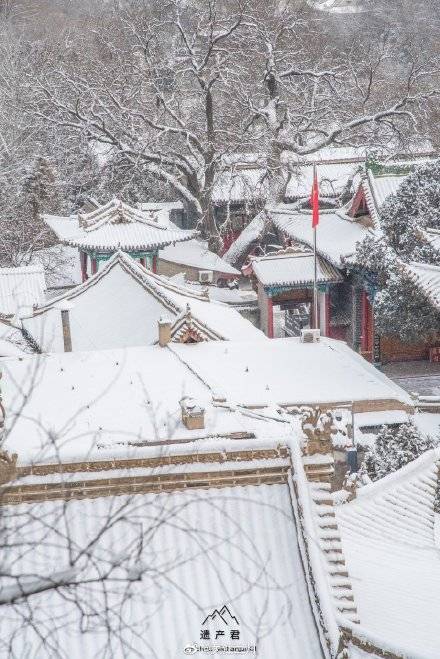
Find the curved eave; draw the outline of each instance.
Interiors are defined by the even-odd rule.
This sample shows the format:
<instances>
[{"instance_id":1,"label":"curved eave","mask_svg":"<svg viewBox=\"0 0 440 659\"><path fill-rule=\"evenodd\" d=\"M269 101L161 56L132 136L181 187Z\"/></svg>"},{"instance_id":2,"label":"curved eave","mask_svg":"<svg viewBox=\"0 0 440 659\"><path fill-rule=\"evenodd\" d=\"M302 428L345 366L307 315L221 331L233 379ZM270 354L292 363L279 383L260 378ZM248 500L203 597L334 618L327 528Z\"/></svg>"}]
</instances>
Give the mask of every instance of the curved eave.
<instances>
[{"instance_id":1,"label":"curved eave","mask_svg":"<svg viewBox=\"0 0 440 659\"><path fill-rule=\"evenodd\" d=\"M116 246L112 246L101 244L93 244L74 238L61 238L62 242L67 245L81 249L108 252L114 252L118 250L126 251L144 251L146 252L164 248L170 245L191 240L197 236L197 232L194 232L193 234L172 239L150 243L126 243L124 244L120 243Z\"/></svg>"},{"instance_id":2,"label":"curved eave","mask_svg":"<svg viewBox=\"0 0 440 659\"><path fill-rule=\"evenodd\" d=\"M306 287L313 287L314 283L313 280L302 280L304 281L286 282L282 282L262 283L263 288L280 288L291 289L295 288L298 289ZM317 281L317 285L334 284L338 284L344 282L343 278L319 279Z\"/></svg>"}]
</instances>

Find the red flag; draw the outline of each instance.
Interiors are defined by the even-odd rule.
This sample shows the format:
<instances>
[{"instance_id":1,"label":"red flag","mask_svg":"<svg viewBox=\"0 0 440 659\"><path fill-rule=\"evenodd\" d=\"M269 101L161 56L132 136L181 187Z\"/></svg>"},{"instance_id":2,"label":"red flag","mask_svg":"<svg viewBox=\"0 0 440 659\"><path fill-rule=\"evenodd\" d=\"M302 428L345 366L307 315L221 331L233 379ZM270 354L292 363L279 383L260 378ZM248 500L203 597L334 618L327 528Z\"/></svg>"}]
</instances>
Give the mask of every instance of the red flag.
<instances>
[{"instance_id":1,"label":"red flag","mask_svg":"<svg viewBox=\"0 0 440 659\"><path fill-rule=\"evenodd\" d=\"M316 164L315 166L314 164L313 181L312 190L310 204L311 202L312 214L312 228L316 228L319 223L319 189Z\"/></svg>"}]
</instances>

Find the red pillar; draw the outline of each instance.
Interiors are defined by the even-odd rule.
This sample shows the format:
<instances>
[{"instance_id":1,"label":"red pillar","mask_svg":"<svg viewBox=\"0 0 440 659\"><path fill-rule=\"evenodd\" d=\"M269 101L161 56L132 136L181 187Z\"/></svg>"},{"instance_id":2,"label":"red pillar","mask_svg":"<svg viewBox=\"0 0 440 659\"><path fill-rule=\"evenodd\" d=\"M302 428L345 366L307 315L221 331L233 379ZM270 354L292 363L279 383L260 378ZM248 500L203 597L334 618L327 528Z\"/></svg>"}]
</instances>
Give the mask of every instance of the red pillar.
<instances>
[{"instance_id":1,"label":"red pillar","mask_svg":"<svg viewBox=\"0 0 440 659\"><path fill-rule=\"evenodd\" d=\"M96 273L98 268L97 267L97 260L96 258L92 258L91 261L91 269L92 275Z\"/></svg>"},{"instance_id":2,"label":"red pillar","mask_svg":"<svg viewBox=\"0 0 440 659\"><path fill-rule=\"evenodd\" d=\"M325 336L330 337L331 335L331 328L330 324L331 318L331 304L330 291L325 292Z\"/></svg>"},{"instance_id":3,"label":"red pillar","mask_svg":"<svg viewBox=\"0 0 440 659\"><path fill-rule=\"evenodd\" d=\"M362 323L361 348L362 352L370 352L372 349L371 341L372 335L372 322L373 324L372 308L368 299L367 293L364 291L362 291L361 305L362 313Z\"/></svg>"},{"instance_id":4,"label":"red pillar","mask_svg":"<svg viewBox=\"0 0 440 659\"><path fill-rule=\"evenodd\" d=\"M87 253L80 250L81 275L82 277L82 282L85 282L87 279Z\"/></svg>"},{"instance_id":5,"label":"red pillar","mask_svg":"<svg viewBox=\"0 0 440 659\"><path fill-rule=\"evenodd\" d=\"M270 338L274 338L274 334L273 311L273 299L268 297L267 302L267 336Z\"/></svg>"},{"instance_id":6,"label":"red pillar","mask_svg":"<svg viewBox=\"0 0 440 659\"><path fill-rule=\"evenodd\" d=\"M154 255L152 259L152 272L155 273L157 272L157 255Z\"/></svg>"},{"instance_id":7,"label":"red pillar","mask_svg":"<svg viewBox=\"0 0 440 659\"><path fill-rule=\"evenodd\" d=\"M140 264L144 267L146 267L146 262L145 257L141 257L140 260Z\"/></svg>"}]
</instances>

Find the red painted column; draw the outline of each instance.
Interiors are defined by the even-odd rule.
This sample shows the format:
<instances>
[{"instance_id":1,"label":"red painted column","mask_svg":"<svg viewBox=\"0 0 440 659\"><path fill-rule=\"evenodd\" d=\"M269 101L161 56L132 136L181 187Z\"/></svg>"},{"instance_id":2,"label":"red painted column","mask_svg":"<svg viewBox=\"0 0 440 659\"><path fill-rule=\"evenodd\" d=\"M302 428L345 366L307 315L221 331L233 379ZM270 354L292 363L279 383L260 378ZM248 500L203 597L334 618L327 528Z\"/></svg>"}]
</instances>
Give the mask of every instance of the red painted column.
<instances>
[{"instance_id":1,"label":"red painted column","mask_svg":"<svg viewBox=\"0 0 440 659\"><path fill-rule=\"evenodd\" d=\"M141 257L140 260L140 264L144 267L146 267L146 262L145 257Z\"/></svg>"},{"instance_id":2,"label":"red painted column","mask_svg":"<svg viewBox=\"0 0 440 659\"><path fill-rule=\"evenodd\" d=\"M267 302L267 336L270 338L274 338L274 334L273 311L273 299L268 297Z\"/></svg>"},{"instance_id":3,"label":"red painted column","mask_svg":"<svg viewBox=\"0 0 440 659\"><path fill-rule=\"evenodd\" d=\"M325 336L330 337L331 335L331 328L330 324L331 318L331 302L330 291L325 292Z\"/></svg>"},{"instance_id":4,"label":"red painted column","mask_svg":"<svg viewBox=\"0 0 440 659\"><path fill-rule=\"evenodd\" d=\"M81 270L82 282L85 282L87 279L87 253L82 251L80 251L80 258Z\"/></svg>"},{"instance_id":5,"label":"red painted column","mask_svg":"<svg viewBox=\"0 0 440 659\"><path fill-rule=\"evenodd\" d=\"M152 259L152 272L155 273L157 272L157 255L154 255Z\"/></svg>"},{"instance_id":6,"label":"red painted column","mask_svg":"<svg viewBox=\"0 0 440 659\"><path fill-rule=\"evenodd\" d=\"M94 259L91 259L91 269L92 275L96 273L98 268L97 267L97 262L96 258L92 258Z\"/></svg>"},{"instance_id":7,"label":"red painted column","mask_svg":"<svg viewBox=\"0 0 440 659\"><path fill-rule=\"evenodd\" d=\"M362 291L361 302L362 317L361 326L361 348L362 352L368 352L369 348L369 340L370 318L371 312L367 294L365 291Z\"/></svg>"}]
</instances>

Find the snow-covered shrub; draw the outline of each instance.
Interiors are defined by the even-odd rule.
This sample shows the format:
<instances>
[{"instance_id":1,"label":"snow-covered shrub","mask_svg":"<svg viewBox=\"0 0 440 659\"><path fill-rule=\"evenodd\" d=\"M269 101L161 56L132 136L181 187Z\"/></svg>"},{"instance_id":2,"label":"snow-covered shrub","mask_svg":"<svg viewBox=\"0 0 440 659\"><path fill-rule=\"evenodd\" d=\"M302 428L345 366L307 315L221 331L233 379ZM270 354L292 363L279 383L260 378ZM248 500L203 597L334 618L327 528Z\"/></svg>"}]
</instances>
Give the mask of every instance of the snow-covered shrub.
<instances>
[{"instance_id":1,"label":"snow-covered shrub","mask_svg":"<svg viewBox=\"0 0 440 659\"><path fill-rule=\"evenodd\" d=\"M383 426L376 438L376 442L374 447L367 450L361 470L366 472L370 478L374 481L396 471L417 458L426 451L434 447L438 443L432 437L422 434L411 421L400 425L398 428L387 426Z\"/></svg>"}]
</instances>

